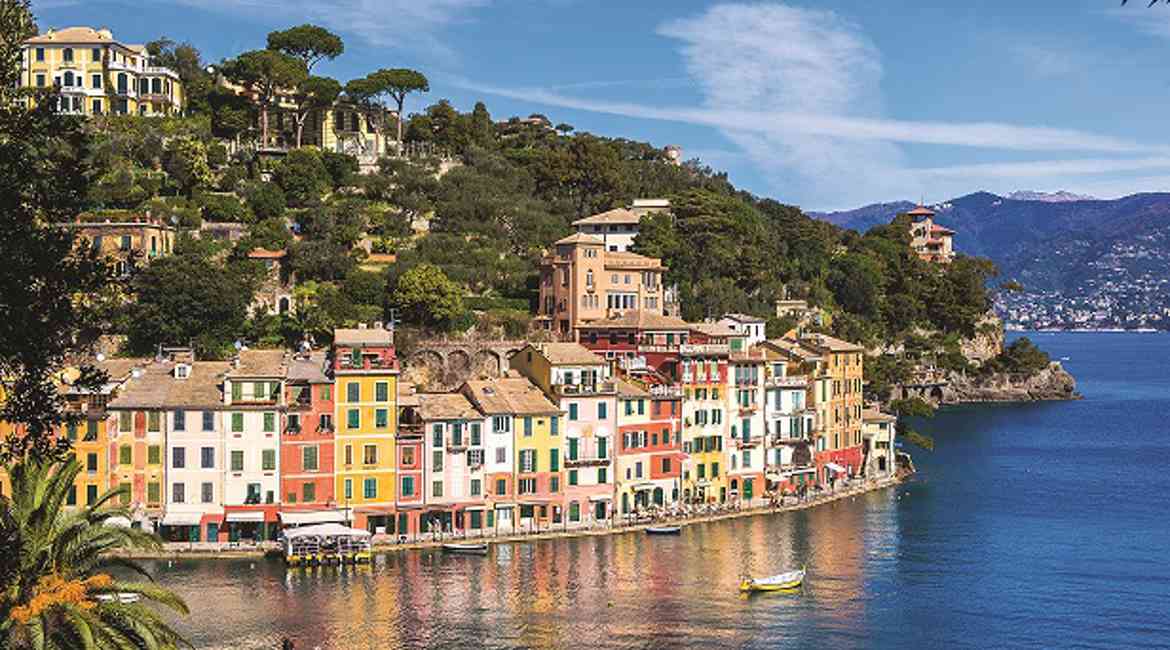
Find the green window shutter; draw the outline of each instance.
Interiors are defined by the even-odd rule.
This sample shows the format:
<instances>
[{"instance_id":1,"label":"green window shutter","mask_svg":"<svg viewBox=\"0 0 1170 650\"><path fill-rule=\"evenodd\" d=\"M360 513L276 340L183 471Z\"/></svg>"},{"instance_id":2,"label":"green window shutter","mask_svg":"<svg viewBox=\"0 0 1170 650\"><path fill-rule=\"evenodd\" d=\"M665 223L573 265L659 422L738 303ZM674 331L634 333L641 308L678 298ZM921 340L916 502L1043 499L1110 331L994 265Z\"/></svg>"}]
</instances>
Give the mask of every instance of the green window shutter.
<instances>
[{"instance_id":1,"label":"green window shutter","mask_svg":"<svg viewBox=\"0 0 1170 650\"><path fill-rule=\"evenodd\" d=\"M481 424L478 422L473 422L471 425L471 445L476 446L481 445L481 428Z\"/></svg>"},{"instance_id":2,"label":"green window shutter","mask_svg":"<svg viewBox=\"0 0 1170 650\"><path fill-rule=\"evenodd\" d=\"M244 415L241 413L231 413L231 422L232 432L237 433L242 432L243 430Z\"/></svg>"},{"instance_id":3,"label":"green window shutter","mask_svg":"<svg viewBox=\"0 0 1170 650\"><path fill-rule=\"evenodd\" d=\"M244 468L244 452L241 450L232 450L230 456L230 461L231 471L236 472L242 472Z\"/></svg>"},{"instance_id":4,"label":"green window shutter","mask_svg":"<svg viewBox=\"0 0 1170 650\"><path fill-rule=\"evenodd\" d=\"M551 417L550 421L551 435L555 436L559 434L559 417L555 415Z\"/></svg>"},{"instance_id":5,"label":"green window shutter","mask_svg":"<svg viewBox=\"0 0 1170 650\"><path fill-rule=\"evenodd\" d=\"M263 432L273 432L275 429L275 413L267 412L263 414Z\"/></svg>"},{"instance_id":6,"label":"green window shutter","mask_svg":"<svg viewBox=\"0 0 1170 650\"><path fill-rule=\"evenodd\" d=\"M349 499L353 498L352 479L345 479L344 484L344 488L343 492L344 494L344 498Z\"/></svg>"},{"instance_id":7,"label":"green window shutter","mask_svg":"<svg viewBox=\"0 0 1170 650\"><path fill-rule=\"evenodd\" d=\"M153 465L157 465L161 463L161 448L157 445L152 445L148 447L148 464Z\"/></svg>"},{"instance_id":8,"label":"green window shutter","mask_svg":"<svg viewBox=\"0 0 1170 650\"><path fill-rule=\"evenodd\" d=\"M332 401L331 392L331 386L327 385L323 385L320 389L320 397L322 401Z\"/></svg>"},{"instance_id":9,"label":"green window shutter","mask_svg":"<svg viewBox=\"0 0 1170 650\"><path fill-rule=\"evenodd\" d=\"M349 409L347 413L347 426L352 429L360 427L360 409Z\"/></svg>"},{"instance_id":10,"label":"green window shutter","mask_svg":"<svg viewBox=\"0 0 1170 650\"><path fill-rule=\"evenodd\" d=\"M550 449L550 471L555 472L559 471L560 467L559 458L559 449Z\"/></svg>"},{"instance_id":11,"label":"green window shutter","mask_svg":"<svg viewBox=\"0 0 1170 650\"><path fill-rule=\"evenodd\" d=\"M119 412L119 428L122 432L127 433L131 431L132 427L132 413L128 411Z\"/></svg>"},{"instance_id":12,"label":"green window shutter","mask_svg":"<svg viewBox=\"0 0 1170 650\"><path fill-rule=\"evenodd\" d=\"M275 450L269 449L262 450L262 471L274 471L276 468L276 454Z\"/></svg>"},{"instance_id":13,"label":"green window shutter","mask_svg":"<svg viewBox=\"0 0 1170 650\"><path fill-rule=\"evenodd\" d=\"M633 414L633 405L632 400L625 400L625 414L628 416Z\"/></svg>"},{"instance_id":14,"label":"green window shutter","mask_svg":"<svg viewBox=\"0 0 1170 650\"><path fill-rule=\"evenodd\" d=\"M378 427L386 427L388 423L388 413L386 409L377 409L375 412L376 417L375 426Z\"/></svg>"},{"instance_id":15,"label":"green window shutter","mask_svg":"<svg viewBox=\"0 0 1170 650\"><path fill-rule=\"evenodd\" d=\"M574 486L578 485L578 470L569 470L568 475L568 483L570 486Z\"/></svg>"},{"instance_id":16,"label":"green window shutter","mask_svg":"<svg viewBox=\"0 0 1170 650\"><path fill-rule=\"evenodd\" d=\"M378 382L376 385L376 401L381 402L388 402L388 384L385 382Z\"/></svg>"},{"instance_id":17,"label":"green window shutter","mask_svg":"<svg viewBox=\"0 0 1170 650\"><path fill-rule=\"evenodd\" d=\"M160 431L160 413L157 411L150 411L148 414L148 431L155 432Z\"/></svg>"},{"instance_id":18,"label":"green window shutter","mask_svg":"<svg viewBox=\"0 0 1170 650\"><path fill-rule=\"evenodd\" d=\"M360 402L360 384L356 382L350 382L346 384L347 398L347 402Z\"/></svg>"},{"instance_id":19,"label":"green window shutter","mask_svg":"<svg viewBox=\"0 0 1170 650\"><path fill-rule=\"evenodd\" d=\"M242 386L239 382L233 381L231 384L231 398L233 402L242 400Z\"/></svg>"},{"instance_id":20,"label":"green window shutter","mask_svg":"<svg viewBox=\"0 0 1170 650\"><path fill-rule=\"evenodd\" d=\"M533 432L532 427L533 422L531 416L525 416L524 421L524 436L531 436Z\"/></svg>"},{"instance_id":21,"label":"green window shutter","mask_svg":"<svg viewBox=\"0 0 1170 650\"><path fill-rule=\"evenodd\" d=\"M643 400L639 399L637 402L637 410L639 415L644 415L645 411L645 405Z\"/></svg>"},{"instance_id":22,"label":"green window shutter","mask_svg":"<svg viewBox=\"0 0 1170 650\"><path fill-rule=\"evenodd\" d=\"M570 403L568 413L570 421L576 421L578 418L578 405L575 403Z\"/></svg>"},{"instance_id":23,"label":"green window shutter","mask_svg":"<svg viewBox=\"0 0 1170 650\"><path fill-rule=\"evenodd\" d=\"M598 458L603 459L607 457L607 442L608 442L606 438L598 438L597 441L598 454Z\"/></svg>"},{"instance_id":24,"label":"green window shutter","mask_svg":"<svg viewBox=\"0 0 1170 650\"><path fill-rule=\"evenodd\" d=\"M577 460L578 456L578 438L568 438L568 460L573 461Z\"/></svg>"},{"instance_id":25,"label":"green window shutter","mask_svg":"<svg viewBox=\"0 0 1170 650\"><path fill-rule=\"evenodd\" d=\"M129 445L122 445L119 450L119 465L132 465L132 447Z\"/></svg>"},{"instance_id":26,"label":"green window shutter","mask_svg":"<svg viewBox=\"0 0 1170 650\"><path fill-rule=\"evenodd\" d=\"M598 419L602 420L607 419L607 406L608 406L606 402L600 402L598 405Z\"/></svg>"}]
</instances>

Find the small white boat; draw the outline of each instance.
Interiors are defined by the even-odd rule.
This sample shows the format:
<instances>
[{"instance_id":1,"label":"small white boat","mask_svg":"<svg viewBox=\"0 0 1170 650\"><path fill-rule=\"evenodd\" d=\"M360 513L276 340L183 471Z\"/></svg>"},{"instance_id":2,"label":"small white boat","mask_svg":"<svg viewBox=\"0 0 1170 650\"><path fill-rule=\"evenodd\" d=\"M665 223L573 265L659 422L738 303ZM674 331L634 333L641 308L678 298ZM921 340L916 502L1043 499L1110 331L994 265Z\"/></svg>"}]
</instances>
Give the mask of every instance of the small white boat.
<instances>
[{"instance_id":1,"label":"small white boat","mask_svg":"<svg viewBox=\"0 0 1170 650\"><path fill-rule=\"evenodd\" d=\"M448 553L485 555L488 553L488 544L458 543L443 543L442 550Z\"/></svg>"},{"instance_id":2,"label":"small white boat","mask_svg":"<svg viewBox=\"0 0 1170 650\"><path fill-rule=\"evenodd\" d=\"M127 592L121 592L114 594L97 594L96 599L102 602L110 603L115 602L123 604L131 604L139 602L141 598L140 594Z\"/></svg>"},{"instance_id":3,"label":"small white boat","mask_svg":"<svg viewBox=\"0 0 1170 650\"><path fill-rule=\"evenodd\" d=\"M645 532L650 535L676 535L681 533L681 526L650 526L645 529Z\"/></svg>"},{"instance_id":4,"label":"small white boat","mask_svg":"<svg viewBox=\"0 0 1170 650\"><path fill-rule=\"evenodd\" d=\"M740 592L759 592L778 591L795 589L801 586L806 573L805 568L763 578L744 578L740 584Z\"/></svg>"}]
</instances>

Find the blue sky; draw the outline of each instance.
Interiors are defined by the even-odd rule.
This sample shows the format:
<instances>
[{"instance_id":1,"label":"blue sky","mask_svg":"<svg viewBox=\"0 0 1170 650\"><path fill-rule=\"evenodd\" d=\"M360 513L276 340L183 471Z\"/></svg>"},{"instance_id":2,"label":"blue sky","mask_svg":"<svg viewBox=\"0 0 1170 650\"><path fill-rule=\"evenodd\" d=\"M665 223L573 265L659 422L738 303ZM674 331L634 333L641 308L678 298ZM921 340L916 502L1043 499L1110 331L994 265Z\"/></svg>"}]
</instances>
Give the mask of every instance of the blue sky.
<instances>
[{"instance_id":1,"label":"blue sky","mask_svg":"<svg viewBox=\"0 0 1170 650\"><path fill-rule=\"evenodd\" d=\"M432 92L407 104L411 111L444 97L465 110L482 98L496 118L539 112L592 133L680 145L686 155L728 172L737 186L812 210L849 208L876 201L923 198L932 203L980 189L1003 193L1018 189L1067 190L1109 198L1139 191L1170 190L1170 134L1166 129L1170 87L1170 5L1147 9L1143 0L1119 8L1117 0L1053 0L765 2L519 0L33 0L41 27L108 26L121 41L142 42L162 35L197 45L211 62L264 45L266 32L309 21L327 26L346 38L346 54L316 69L344 81L380 67L415 67L430 77Z\"/></svg>"}]
</instances>

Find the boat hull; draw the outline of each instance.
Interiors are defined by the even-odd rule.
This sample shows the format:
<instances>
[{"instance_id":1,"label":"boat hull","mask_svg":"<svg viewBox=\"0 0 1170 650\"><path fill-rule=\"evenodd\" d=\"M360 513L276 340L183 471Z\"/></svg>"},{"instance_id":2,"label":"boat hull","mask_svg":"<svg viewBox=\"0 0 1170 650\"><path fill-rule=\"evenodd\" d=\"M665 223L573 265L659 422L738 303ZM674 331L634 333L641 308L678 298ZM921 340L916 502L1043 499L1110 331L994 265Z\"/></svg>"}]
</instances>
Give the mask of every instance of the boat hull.
<instances>
[{"instance_id":1,"label":"boat hull","mask_svg":"<svg viewBox=\"0 0 1170 650\"><path fill-rule=\"evenodd\" d=\"M442 546L442 551L446 553L476 555L486 555L488 551L487 545L448 545L446 544Z\"/></svg>"},{"instance_id":2,"label":"boat hull","mask_svg":"<svg viewBox=\"0 0 1170 650\"><path fill-rule=\"evenodd\" d=\"M677 535L681 533L681 527L650 527L645 529L645 532L650 535Z\"/></svg>"}]
</instances>

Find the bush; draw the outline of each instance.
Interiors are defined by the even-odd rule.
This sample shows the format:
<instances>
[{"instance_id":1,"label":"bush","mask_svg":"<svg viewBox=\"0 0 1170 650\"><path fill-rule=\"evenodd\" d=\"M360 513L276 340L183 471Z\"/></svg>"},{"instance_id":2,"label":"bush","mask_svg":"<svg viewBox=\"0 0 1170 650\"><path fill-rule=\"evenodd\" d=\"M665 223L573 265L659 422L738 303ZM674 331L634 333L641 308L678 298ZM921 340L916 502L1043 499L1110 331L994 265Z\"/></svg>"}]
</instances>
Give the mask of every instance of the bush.
<instances>
[{"instance_id":1,"label":"bush","mask_svg":"<svg viewBox=\"0 0 1170 650\"><path fill-rule=\"evenodd\" d=\"M260 181L249 183L244 192L245 200L253 215L257 221L282 217L287 205L285 196L280 187L272 183L267 183Z\"/></svg>"},{"instance_id":2,"label":"bush","mask_svg":"<svg viewBox=\"0 0 1170 650\"><path fill-rule=\"evenodd\" d=\"M332 181L331 185L335 189L352 184L355 176L360 169L357 160L353 155L327 151L321 151L321 157L322 161Z\"/></svg>"},{"instance_id":3,"label":"bush","mask_svg":"<svg viewBox=\"0 0 1170 650\"><path fill-rule=\"evenodd\" d=\"M233 192L239 189L239 185L249 177L247 169L244 165L238 164L233 164L223 171L218 182L218 187L221 191L228 192Z\"/></svg>"},{"instance_id":4,"label":"bush","mask_svg":"<svg viewBox=\"0 0 1170 650\"><path fill-rule=\"evenodd\" d=\"M1021 337L1006 347L1001 354L985 363L981 369L986 375L998 372L1017 373L1029 376L1033 375L1048 367L1051 362L1049 355L1035 346L1027 337Z\"/></svg>"},{"instance_id":5,"label":"bush","mask_svg":"<svg viewBox=\"0 0 1170 650\"><path fill-rule=\"evenodd\" d=\"M218 142L212 142L207 149L207 160L209 165L214 168L219 168L228 163L228 152L226 146Z\"/></svg>"},{"instance_id":6,"label":"bush","mask_svg":"<svg viewBox=\"0 0 1170 650\"><path fill-rule=\"evenodd\" d=\"M464 304L468 309L476 311L496 311L500 310L515 311L521 311L527 313L530 309L529 301L525 299L509 298L494 296L469 296L464 298Z\"/></svg>"},{"instance_id":7,"label":"bush","mask_svg":"<svg viewBox=\"0 0 1170 650\"><path fill-rule=\"evenodd\" d=\"M332 177L325 165L319 152L313 149L298 149L292 151L278 164L273 167L273 179L283 190L289 206L303 207L322 197L332 186Z\"/></svg>"},{"instance_id":8,"label":"bush","mask_svg":"<svg viewBox=\"0 0 1170 650\"><path fill-rule=\"evenodd\" d=\"M235 195L213 194L201 194L197 199L202 208L202 216L204 220L211 222L251 222L247 207Z\"/></svg>"},{"instance_id":9,"label":"bush","mask_svg":"<svg viewBox=\"0 0 1170 650\"><path fill-rule=\"evenodd\" d=\"M479 318L479 324L482 329L502 330L504 338L517 339L526 337L529 331L532 318L528 310L500 309L494 309L486 312Z\"/></svg>"}]
</instances>

